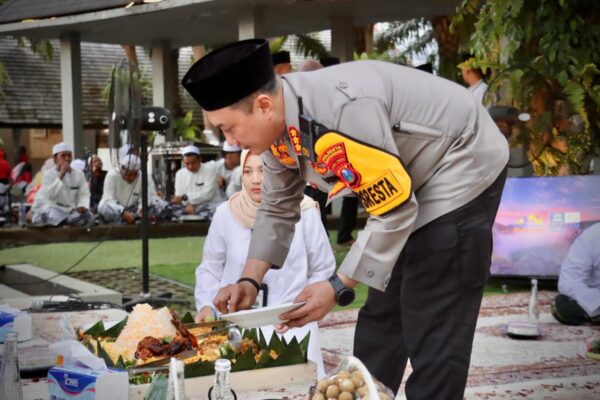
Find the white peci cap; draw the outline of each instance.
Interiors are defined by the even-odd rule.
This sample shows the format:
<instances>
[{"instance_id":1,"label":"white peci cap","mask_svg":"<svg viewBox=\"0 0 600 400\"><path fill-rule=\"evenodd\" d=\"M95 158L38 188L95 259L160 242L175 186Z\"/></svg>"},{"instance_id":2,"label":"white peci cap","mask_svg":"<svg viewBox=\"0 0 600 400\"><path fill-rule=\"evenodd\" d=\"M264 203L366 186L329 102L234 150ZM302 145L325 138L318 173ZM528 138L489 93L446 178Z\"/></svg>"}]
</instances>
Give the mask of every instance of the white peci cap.
<instances>
[{"instance_id":1,"label":"white peci cap","mask_svg":"<svg viewBox=\"0 0 600 400\"><path fill-rule=\"evenodd\" d=\"M71 152L73 151L71 147L67 144L63 142L54 145L52 151L53 151L53 155L55 155L62 152Z\"/></svg>"},{"instance_id":2,"label":"white peci cap","mask_svg":"<svg viewBox=\"0 0 600 400\"><path fill-rule=\"evenodd\" d=\"M140 169L141 163L140 158L132 154L130 154L120 159L120 165L122 169L131 171Z\"/></svg>"},{"instance_id":3,"label":"white peci cap","mask_svg":"<svg viewBox=\"0 0 600 400\"><path fill-rule=\"evenodd\" d=\"M181 154L185 156L185 155L192 154L200 155L200 151L199 148L193 145L189 145L187 146L186 146L182 149Z\"/></svg>"},{"instance_id":4,"label":"white peci cap","mask_svg":"<svg viewBox=\"0 0 600 400\"><path fill-rule=\"evenodd\" d=\"M80 159L76 159L72 161L70 165L71 168L76 170L83 171L85 170L85 161Z\"/></svg>"},{"instance_id":5,"label":"white peci cap","mask_svg":"<svg viewBox=\"0 0 600 400\"><path fill-rule=\"evenodd\" d=\"M223 151L226 152L241 152L242 150L239 146L235 145L230 145L226 140L223 144Z\"/></svg>"}]
</instances>

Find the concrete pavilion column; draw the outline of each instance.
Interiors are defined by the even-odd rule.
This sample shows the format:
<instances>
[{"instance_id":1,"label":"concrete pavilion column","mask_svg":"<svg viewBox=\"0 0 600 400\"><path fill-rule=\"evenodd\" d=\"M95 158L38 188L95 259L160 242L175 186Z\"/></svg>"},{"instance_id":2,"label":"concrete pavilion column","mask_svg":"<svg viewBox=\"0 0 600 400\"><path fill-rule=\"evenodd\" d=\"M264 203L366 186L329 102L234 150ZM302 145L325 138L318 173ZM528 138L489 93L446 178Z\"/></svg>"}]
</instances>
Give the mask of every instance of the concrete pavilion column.
<instances>
[{"instance_id":1,"label":"concrete pavilion column","mask_svg":"<svg viewBox=\"0 0 600 400\"><path fill-rule=\"evenodd\" d=\"M80 36L77 34L66 34L60 37L61 93L62 119L62 125L63 141L71 146L74 150L74 157L83 157L83 127L82 104L81 54L80 43Z\"/></svg>"},{"instance_id":2,"label":"concrete pavilion column","mask_svg":"<svg viewBox=\"0 0 600 400\"><path fill-rule=\"evenodd\" d=\"M239 40L242 40L254 38L262 36L262 27L264 23L264 15L262 7L244 7L239 10L238 21L238 36Z\"/></svg>"},{"instance_id":3,"label":"concrete pavilion column","mask_svg":"<svg viewBox=\"0 0 600 400\"><path fill-rule=\"evenodd\" d=\"M173 95L175 92L172 87L173 83L172 75L177 73L170 62L169 57L171 49L169 41L159 41L152 44L152 66L153 100L153 105L166 108L172 112L174 101ZM173 129L174 121L172 121L170 127L165 136L157 135L155 139L155 144L159 144L168 141L174 140L173 135Z\"/></svg>"},{"instance_id":4,"label":"concrete pavilion column","mask_svg":"<svg viewBox=\"0 0 600 400\"><path fill-rule=\"evenodd\" d=\"M352 61L353 59L353 37L354 33L353 28L353 21L351 17L343 16L330 16L331 26L331 54L334 56L339 58L341 62Z\"/></svg>"}]
</instances>

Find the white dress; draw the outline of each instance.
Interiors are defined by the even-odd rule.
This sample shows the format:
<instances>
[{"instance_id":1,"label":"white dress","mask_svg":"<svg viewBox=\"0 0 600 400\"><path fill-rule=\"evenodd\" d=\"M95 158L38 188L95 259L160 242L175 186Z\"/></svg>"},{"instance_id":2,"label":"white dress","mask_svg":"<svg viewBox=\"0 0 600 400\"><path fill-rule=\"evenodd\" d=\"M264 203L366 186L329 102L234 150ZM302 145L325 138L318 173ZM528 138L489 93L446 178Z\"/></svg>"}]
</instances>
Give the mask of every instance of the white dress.
<instances>
[{"instance_id":1,"label":"white dress","mask_svg":"<svg viewBox=\"0 0 600 400\"><path fill-rule=\"evenodd\" d=\"M317 207L302 211L302 217L295 227L295 232L286 261L280 270L269 270L262 281L268 285L268 305L275 305L292 302L307 284L328 279L335 271L335 259ZM218 207L213 218L204 246L203 260L196 270L195 300L198 311L205 306L214 307L212 301L220 287L237 282L240 276L247 257L252 229L243 228L234 218L227 202ZM289 341L294 335L300 341L310 330L311 334L308 351L308 358L317 364L319 377L324 377L324 370L318 335L318 326L315 321L302 327L291 329L283 335ZM261 327L268 341L275 330L272 326Z\"/></svg>"}]
</instances>

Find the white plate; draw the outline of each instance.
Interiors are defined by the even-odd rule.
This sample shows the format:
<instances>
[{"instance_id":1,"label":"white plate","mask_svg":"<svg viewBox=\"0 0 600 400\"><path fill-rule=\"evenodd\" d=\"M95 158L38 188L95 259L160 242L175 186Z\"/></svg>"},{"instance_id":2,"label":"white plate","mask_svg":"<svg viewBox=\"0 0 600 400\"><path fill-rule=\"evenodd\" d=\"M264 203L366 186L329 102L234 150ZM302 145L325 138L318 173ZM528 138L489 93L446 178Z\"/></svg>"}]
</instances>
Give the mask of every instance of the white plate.
<instances>
[{"instance_id":1,"label":"white plate","mask_svg":"<svg viewBox=\"0 0 600 400\"><path fill-rule=\"evenodd\" d=\"M304 302L300 302L298 303L288 303L279 305L241 311L222 315L221 319L229 321L243 328L248 329L255 328L261 326L279 324L287 321L279 319L279 315L297 308L306 303Z\"/></svg>"}]
</instances>

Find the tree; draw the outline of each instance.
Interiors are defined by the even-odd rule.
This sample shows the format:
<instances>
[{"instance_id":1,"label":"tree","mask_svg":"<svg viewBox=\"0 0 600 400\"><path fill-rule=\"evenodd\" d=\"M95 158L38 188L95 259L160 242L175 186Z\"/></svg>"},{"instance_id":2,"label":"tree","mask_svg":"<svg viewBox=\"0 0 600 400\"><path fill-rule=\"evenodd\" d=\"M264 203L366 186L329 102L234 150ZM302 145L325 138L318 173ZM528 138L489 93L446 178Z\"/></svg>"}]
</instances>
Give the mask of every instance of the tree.
<instances>
[{"instance_id":1,"label":"tree","mask_svg":"<svg viewBox=\"0 0 600 400\"><path fill-rule=\"evenodd\" d=\"M485 2L478 0L463 0L453 23L453 28L471 31L468 46L474 55L473 64L483 69L492 68L494 78L490 83L490 91L496 93L499 102L516 107L531 114L532 118L527 126L529 146L528 154L537 175L550 175L586 172L586 160L600 149L600 23L600 4L595 0L489 0Z\"/></svg>"},{"instance_id":2,"label":"tree","mask_svg":"<svg viewBox=\"0 0 600 400\"><path fill-rule=\"evenodd\" d=\"M460 32L450 30L451 16L437 16L429 18L416 18L404 21L391 22L385 32L383 32L377 40L376 49L381 52L402 44L406 46L402 55L404 59L429 54L427 61L436 65L440 76L456 81L460 78L458 72L457 65L459 61L459 45L462 36Z\"/></svg>"}]
</instances>

